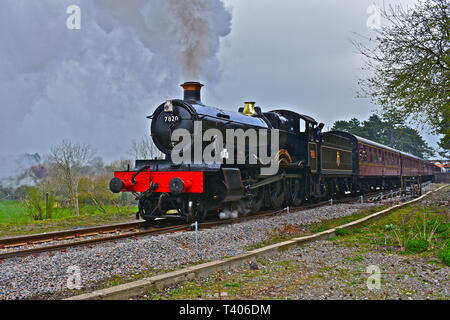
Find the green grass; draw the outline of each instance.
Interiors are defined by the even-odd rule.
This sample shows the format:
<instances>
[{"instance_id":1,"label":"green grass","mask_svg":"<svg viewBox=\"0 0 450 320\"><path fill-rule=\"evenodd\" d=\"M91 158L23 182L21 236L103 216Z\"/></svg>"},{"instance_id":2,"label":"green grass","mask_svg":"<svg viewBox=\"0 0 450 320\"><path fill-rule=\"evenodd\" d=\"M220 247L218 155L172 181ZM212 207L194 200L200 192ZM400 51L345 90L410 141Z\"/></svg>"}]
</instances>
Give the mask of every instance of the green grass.
<instances>
[{"instance_id":1,"label":"green grass","mask_svg":"<svg viewBox=\"0 0 450 320\"><path fill-rule=\"evenodd\" d=\"M371 248L375 246L390 253L395 253L405 255L416 255L431 258L440 258L442 262L446 263L446 251L448 247L448 232L450 225L448 208L437 206L425 206L422 204L413 204L394 211L386 216L361 227L358 231L354 230L347 234L333 240L348 246L355 246Z\"/></svg>"},{"instance_id":2,"label":"green grass","mask_svg":"<svg viewBox=\"0 0 450 320\"><path fill-rule=\"evenodd\" d=\"M20 202L16 201L11 201L0 201L0 224L20 224L27 223L32 219L28 215L25 209Z\"/></svg>"},{"instance_id":3,"label":"green grass","mask_svg":"<svg viewBox=\"0 0 450 320\"><path fill-rule=\"evenodd\" d=\"M411 205L398 209L379 219L365 224L354 229L336 229L336 236L328 240L341 242L348 246L362 245L370 247L375 245L381 247L385 252L403 254L416 254L434 257L438 261L446 263L450 261L448 248L450 240L450 216L448 208L436 205L426 206L420 203ZM245 248L250 250L277 243L308 234L321 232L359 219L387 208L387 204L381 206L374 206L360 211L350 216L330 220L312 224L308 231L296 230L294 226L289 226L288 230L280 229L270 230L268 239ZM355 257L356 262L362 257Z\"/></svg>"},{"instance_id":4,"label":"green grass","mask_svg":"<svg viewBox=\"0 0 450 320\"><path fill-rule=\"evenodd\" d=\"M19 201L0 201L0 224L7 225L16 225L33 223L35 221L32 217L27 211L23 203ZM57 208L52 211L52 219L48 220L57 220L66 219L71 217L70 209L66 208ZM94 215L102 213L98 209L93 206L89 206L82 208L80 214L85 215Z\"/></svg>"},{"instance_id":5,"label":"green grass","mask_svg":"<svg viewBox=\"0 0 450 320\"><path fill-rule=\"evenodd\" d=\"M439 253L438 257L448 266L450 266L450 248L447 244L447 246L439 251Z\"/></svg>"},{"instance_id":6,"label":"green grass","mask_svg":"<svg viewBox=\"0 0 450 320\"><path fill-rule=\"evenodd\" d=\"M344 217L321 222L319 223L314 223L311 227L311 233L317 233L343 225L365 217L369 215L383 210L389 207L388 205L378 205L376 206L372 206L366 209L359 210L358 212L349 216ZM341 229L336 232L337 235L342 235L347 234L347 230ZM357 230L360 232L360 229Z\"/></svg>"},{"instance_id":7,"label":"green grass","mask_svg":"<svg viewBox=\"0 0 450 320\"><path fill-rule=\"evenodd\" d=\"M206 299L218 299L219 286L222 299L247 299L249 298L262 300L265 299L272 299L283 298L283 296L273 295L272 288L280 284L285 274L289 272L294 272L294 269L287 270L284 263L278 264L274 263L270 263L270 270L250 270L246 268L236 274L233 272L221 272L211 275L206 278L187 281L162 290L156 289L148 290L145 295L140 297L141 299L162 300L176 300L185 299L189 300ZM262 268L263 262L257 258L258 265ZM293 266L296 262L290 262Z\"/></svg>"},{"instance_id":8,"label":"green grass","mask_svg":"<svg viewBox=\"0 0 450 320\"><path fill-rule=\"evenodd\" d=\"M52 231L97 225L117 223L134 219L138 207L131 207L125 210L119 210L114 206L105 206L106 213L102 212L97 206L85 205L80 205L80 216L74 216L74 209L71 215L70 208L54 208L51 219L39 220L35 221L28 213L23 203L16 201L0 201L0 237L4 237Z\"/></svg>"},{"instance_id":9,"label":"green grass","mask_svg":"<svg viewBox=\"0 0 450 320\"><path fill-rule=\"evenodd\" d=\"M352 215L340 218L315 223L310 226L308 231L304 231L296 226L288 225L282 228L271 230L268 238L261 242L245 247L246 250L251 250L278 243L289 240L295 237L299 237L312 234L317 233L343 225L362 218L376 212L378 212L389 207L386 205L381 205L377 206L372 206L368 208L359 210L359 211ZM350 231L343 229L336 230L336 235L340 236L347 235ZM357 228L354 232L361 232L361 229Z\"/></svg>"}]
</instances>

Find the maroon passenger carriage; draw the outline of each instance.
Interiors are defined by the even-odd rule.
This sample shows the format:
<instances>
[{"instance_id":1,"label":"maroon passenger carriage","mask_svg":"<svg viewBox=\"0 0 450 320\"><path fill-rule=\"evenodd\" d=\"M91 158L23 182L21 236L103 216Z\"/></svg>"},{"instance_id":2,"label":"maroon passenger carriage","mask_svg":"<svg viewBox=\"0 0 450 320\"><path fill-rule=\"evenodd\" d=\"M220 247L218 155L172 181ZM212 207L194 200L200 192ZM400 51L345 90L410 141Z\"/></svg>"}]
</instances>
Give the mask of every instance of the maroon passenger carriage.
<instances>
[{"instance_id":1,"label":"maroon passenger carriage","mask_svg":"<svg viewBox=\"0 0 450 320\"><path fill-rule=\"evenodd\" d=\"M373 141L342 131L331 131L329 133L349 138L353 145L353 180L359 190L366 192L378 188L390 188L402 186L402 180L409 179L417 179L423 181L432 180L435 174L439 172L439 168L431 162L410 154L391 148Z\"/></svg>"}]
</instances>

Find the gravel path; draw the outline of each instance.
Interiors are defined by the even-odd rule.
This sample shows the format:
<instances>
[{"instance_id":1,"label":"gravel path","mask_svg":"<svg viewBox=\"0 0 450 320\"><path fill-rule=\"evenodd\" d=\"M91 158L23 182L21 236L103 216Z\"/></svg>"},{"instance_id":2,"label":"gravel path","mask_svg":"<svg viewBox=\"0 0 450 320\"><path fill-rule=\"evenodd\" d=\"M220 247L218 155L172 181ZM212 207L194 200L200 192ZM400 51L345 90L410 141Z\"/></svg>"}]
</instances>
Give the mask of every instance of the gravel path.
<instances>
[{"instance_id":1,"label":"gravel path","mask_svg":"<svg viewBox=\"0 0 450 320\"><path fill-rule=\"evenodd\" d=\"M253 271L247 263L231 270L221 272L222 299L243 300L281 299L296 300L387 300L423 300L450 299L450 291L449 267L430 263L429 258L414 256L404 256L386 253L374 248L370 250L356 246L347 247L334 241L319 241L301 246L293 246L283 252L276 252L252 262ZM218 299L218 293L215 274L208 277L192 280L161 290L151 290L135 299ZM368 286L368 280L374 276L366 272L368 266L378 266L380 274L379 285Z\"/></svg>"},{"instance_id":2,"label":"gravel path","mask_svg":"<svg viewBox=\"0 0 450 320\"><path fill-rule=\"evenodd\" d=\"M296 292L289 296L290 299L397 299L405 300L428 299L450 299L449 267L439 267L430 263L424 258L403 256L381 252L358 251L358 248L340 246L328 241L320 241L311 244L304 248L295 247L284 254L284 258L301 257L301 270L305 271L304 276L311 279L296 288ZM378 266L381 273L379 288L373 287L369 289L367 283L370 274L366 274L368 266Z\"/></svg>"}]
</instances>

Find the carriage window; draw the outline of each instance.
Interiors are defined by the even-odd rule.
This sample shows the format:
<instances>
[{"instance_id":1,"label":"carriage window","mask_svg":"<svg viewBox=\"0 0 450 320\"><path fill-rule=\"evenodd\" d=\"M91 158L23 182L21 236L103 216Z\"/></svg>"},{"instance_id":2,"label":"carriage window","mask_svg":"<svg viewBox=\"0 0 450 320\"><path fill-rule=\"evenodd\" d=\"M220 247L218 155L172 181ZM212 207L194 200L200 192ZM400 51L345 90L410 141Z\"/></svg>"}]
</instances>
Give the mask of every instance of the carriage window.
<instances>
[{"instance_id":1,"label":"carriage window","mask_svg":"<svg viewBox=\"0 0 450 320\"><path fill-rule=\"evenodd\" d=\"M368 148L369 156L369 162L373 162L373 157L372 153L373 151L371 147Z\"/></svg>"},{"instance_id":2,"label":"carriage window","mask_svg":"<svg viewBox=\"0 0 450 320\"><path fill-rule=\"evenodd\" d=\"M306 121L303 119L299 119L299 132L303 133L306 132Z\"/></svg>"},{"instance_id":3,"label":"carriage window","mask_svg":"<svg viewBox=\"0 0 450 320\"><path fill-rule=\"evenodd\" d=\"M360 145L359 148L360 149L359 153L359 157L360 161L365 162L367 162L367 154L366 147L362 145Z\"/></svg>"}]
</instances>

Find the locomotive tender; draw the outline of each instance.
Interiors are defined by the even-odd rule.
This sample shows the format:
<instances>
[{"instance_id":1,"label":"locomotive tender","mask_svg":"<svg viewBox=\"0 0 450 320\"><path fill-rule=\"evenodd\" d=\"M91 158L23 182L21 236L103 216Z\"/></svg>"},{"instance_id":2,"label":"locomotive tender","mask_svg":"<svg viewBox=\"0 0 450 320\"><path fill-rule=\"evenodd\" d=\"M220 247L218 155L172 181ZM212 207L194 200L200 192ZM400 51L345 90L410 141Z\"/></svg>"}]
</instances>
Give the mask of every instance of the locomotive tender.
<instances>
[{"instance_id":1,"label":"locomotive tender","mask_svg":"<svg viewBox=\"0 0 450 320\"><path fill-rule=\"evenodd\" d=\"M115 172L110 184L111 192L134 192L138 201L138 216L150 222L159 217L175 217L190 222L203 220L209 212L234 212L242 215L259 211L264 207L279 209L285 205L298 206L305 200L313 201L326 197L340 197L347 193L365 192L377 188L388 188L400 185L402 177L419 177L423 180L431 180L439 168L427 161L360 137L341 131L325 132L320 146L314 141L313 130L317 122L311 117L287 110L280 109L264 112L252 102L248 102L236 112L228 111L205 105L201 101L201 89L203 85L197 82L187 82L181 85L184 90L184 98L169 100L158 106L151 117L151 136L158 149L165 154L166 160L155 159L136 160L134 170ZM172 151L176 145L172 135L179 128L191 134L191 141L196 141L209 129L216 129L225 136L228 129L246 132L253 130L277 132L276 139L279 147L275 152L269 148L272 140L263 141L258 137L258 148L267 150L255 150L249 135L240 136L243 140L232 150L220 147L222 157L227 158L221 163L207 163L198 159L188 163L174 163L171 158ZM270 176L262 174L261 168L270 166L260 158L261 151L270 156L272 162L276 161L279 170ZM196 126L196 121L201 123L200 132ZM187 149L199 148L194 145L188 145ZM205 142L201 140L200 148L205 148ZM246 161L236 161L240 157ZM232 139L239 139L238 134Z\"/></svg>"}]
</instances>

